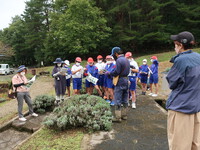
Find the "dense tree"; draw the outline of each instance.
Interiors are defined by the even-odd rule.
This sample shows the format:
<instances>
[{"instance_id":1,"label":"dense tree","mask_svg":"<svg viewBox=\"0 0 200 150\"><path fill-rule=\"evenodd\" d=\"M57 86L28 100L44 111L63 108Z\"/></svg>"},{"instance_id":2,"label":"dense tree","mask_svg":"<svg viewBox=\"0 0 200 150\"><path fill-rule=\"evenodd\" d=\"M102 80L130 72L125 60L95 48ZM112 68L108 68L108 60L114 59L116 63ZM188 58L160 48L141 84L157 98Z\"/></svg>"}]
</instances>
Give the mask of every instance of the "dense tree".
<instances>
[{"instance_id":1,"label":"dense tree","mask_svg":"<svg viewBox=\"0 0 200 150\"><path fill-rule=\"evenodd\" d=\"M37 63L38 63L43 60L44 55L42 51L43 48L44 50L44 41L46 37L46 35L49 30L49 23L50 25L49 18L49 13L51 10L51 1L49 0L31 0L26 2L26 7L24 12L23 17L25 23L25 27L27 30L26 37L25 35L26 42L25 40L28 49L34 52L34 57Z\"/></svg>"},{"instance_id":2,"label":"dense tree","mask_svg":"<svg viewBox=\"0 0 200 150\"><path fill-rule=\"evenodd\" d=\"M66 55L64 56L69 56L69 54L82 55L87 54L97 48L98 44L100 44L101 40L108 38L110 30L110 28L106 26L106 20L103 16L101 11L96 7L92 6L92 4L87 0L72 0L68 2L68 7L64 13L56 12L51 16L55 19L52 20L52 26L51 30L47 39L48 41L46 54L50 56L50 55L54 55L54 57L59 54L61 56Z\"/></svg>"}]
</instances>

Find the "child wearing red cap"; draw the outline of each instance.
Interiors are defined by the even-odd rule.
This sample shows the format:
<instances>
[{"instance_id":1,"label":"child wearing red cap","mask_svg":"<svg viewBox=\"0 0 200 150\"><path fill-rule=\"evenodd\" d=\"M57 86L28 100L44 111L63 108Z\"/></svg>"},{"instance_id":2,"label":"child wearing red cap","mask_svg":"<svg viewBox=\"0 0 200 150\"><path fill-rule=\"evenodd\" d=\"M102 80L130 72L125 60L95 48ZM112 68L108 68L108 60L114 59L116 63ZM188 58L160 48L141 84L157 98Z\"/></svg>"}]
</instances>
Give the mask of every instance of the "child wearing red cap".
<instances>
[{"instance_id":1,"label":"child wearing red cap","mask_svg":"<svg viewBox=\"0 0 200 150\"><path fill-rule=\"evenodd\" d=\"M149 81L150 85L150 89L151 93L148 95L155 97L159 96L158 95L158 71L159 63L156 56L152 56L151 59L152 64L150 68L149 67L150 77ZM155 93L153 93L153 83L155 87Z\"/></svg>"},{"instance_id":2,"label":"child wearing red cap","mask_svg":"<svg viewBox=\"0 0 200 150\"><path fill-rule=\"evenodd\" d=\"M83 72L83 68L80 64L82 60L80 57L77 57L75 60L75 64L72 66L71 71L72 71L73 85L74 94L80 94L80 90L82 87L82 80Z\"/></svg>"},{"instance_id":3,"label":"child wearing red cap","mask_svg":"<svg viewBox=\"0 0 200 150\"><path fill-rule=\"evenodd\" d=\"M103 57L100 55L98 55L97 58L97 63L95 65L98 69L98 74L97 78L98 76L98 80L97 84L102 91L104 92L105 91L104 88L104 81L105 75L103 73L105 69L106 64L103 62Z\"/></svg>"},{"instance_id":4,"label":"child wearing red cap","mask_svg":"<svg viewBox=\"0 0 200 150\"><path fill-rule=\"evenodd\" d=\"M98 74L98 69L95 65L94 67L94 61L92 57L89 57L87 61L88 65L87 63L86 68L84 68L84 76L88 76L90 73L93 77L97 78ZM99 88L97 84L92 84L94 83L90 82L86 79L85 83L86 85L86 92L91 95L92 93L93 95L93 92L94 86L98 92L99 95L102 96L102 93Z\"/></svg>"},{"instance_id":5,"label":"child wearing red cap","mask_svg":"<svg viewBox=\"0 0 200 150\"><path fill-rule=\"evenodd\" d=\"M114 105L114 89L113 80L113 76L109 75L111 74L108 74L114 70L116 66L114 64L112 60L112 56L108 55L107 57L106 55L106 63L105 70L106 70L104 82L105 90L107 99L106 101L112 105Z\"/></svg>"},{"instance_id":6,"label":"child wearing red cap","mask_svg":"<svg viewBox=\"0 0 200 150\"><path fill-rule=\"evenodd\" d=\"M131 94L132 104L131 103L132 108L134 108L135 110L136 106L136 89L137 73L139 72L139 68L137 62L133 59L132 54L131 52L127 52L125 55L125 57L129 60L130 64L130 71L129 76L128 74L130 84L129 89L129 90Z\"/></svg>"}]
</instances>

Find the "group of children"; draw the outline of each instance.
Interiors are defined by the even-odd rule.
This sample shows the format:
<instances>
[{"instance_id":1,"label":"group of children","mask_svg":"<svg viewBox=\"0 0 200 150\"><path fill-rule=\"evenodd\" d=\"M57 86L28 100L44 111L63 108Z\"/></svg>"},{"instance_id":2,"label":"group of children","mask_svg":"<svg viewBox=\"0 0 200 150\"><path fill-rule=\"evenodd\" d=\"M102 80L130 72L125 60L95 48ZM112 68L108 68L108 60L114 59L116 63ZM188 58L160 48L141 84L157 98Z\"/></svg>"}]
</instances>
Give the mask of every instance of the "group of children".
<instances>
[{"instance_id":1,"label":"group of children","mask_svg":"<svg viewBox=\"0 0 200 150\"><path fill-rule=\"evenodd\" d=\"M82 89L82 80L85 76L85 81L86 93L93 94L94 87L97 90L98 94L106 100L110 105L114 105L114 89L113 78L110 74L116 67L114 58L110 55L106 56L105 61L101 55L97 55L97 62L95 63L93 58L90 56L87 60L87 64L85 67L81 66L82 59L80 57L76 57L74 66L73 64L70 70L70 64L68 60L62 61L61 58L57 58L54 62L55 66L53 70L52 75L55 79L56 103L58 103L63 100L64 100L64 96L67 88L68 97L70 95L70 87L71 79L72 77L72 82L74 94L80 94L80 90ZM150 95L157 96L158 88L158 63L156 55L151 57L152 65L148 67L146 58L143 60L143 64L139 68L137 62L133 58L131 52L126 52L125 56L130 62L130 72L128 76L129 80L130 99L132 100L132 108L136 108L136 97L135 90L136 92L137 79L139 78L141 82L142 86L142 94L145 95L147 86L148 78L149 78L150 87L151 91ZM153 82L156 88L156 92L154 95L152 92L152 86ZM97 82L92 82L89 79L91 76L97 79Z\"/></svg>"}]
</instances>

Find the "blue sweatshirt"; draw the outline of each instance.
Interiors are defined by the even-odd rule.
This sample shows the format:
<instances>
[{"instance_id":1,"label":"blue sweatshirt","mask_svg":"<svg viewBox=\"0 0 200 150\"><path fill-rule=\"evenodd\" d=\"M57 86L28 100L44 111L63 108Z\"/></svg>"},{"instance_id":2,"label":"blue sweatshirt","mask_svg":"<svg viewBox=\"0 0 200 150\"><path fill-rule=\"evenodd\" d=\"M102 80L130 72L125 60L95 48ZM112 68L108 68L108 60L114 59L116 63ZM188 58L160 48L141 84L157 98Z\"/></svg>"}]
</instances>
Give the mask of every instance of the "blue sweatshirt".
<instances>
[{"instance_id":1,"label":"blue sweatshirt","mask_svg":"<svg viewBox=\"0 0 200 150\"><path fill-rule=\"evenodd\" d=\"M98 68L96 66L92 65L93 66L87 65L86 64L86 69L85 73L90 73L93 77L97 77L98 75Z\"/></svg>"},{"instance_id":2,"label":"blue sweatshirt","mask_svg":"<svg viewBox=\"0 0 200 150\"><path fill-rule=\"evenodd\" d=\"M155 59L150 67L151 70L153 74L158 74L158 70L159 62L156 60Z\"/></svg>"},{"instance_id":3,"label":"blue sweatshirt","mask_svg":"<svg viewBox=\"0 0 200 150\"><path fill-rule=\"evenodd\" d=\"M142 65L139 67L139 72L144 72L144 73L140 73L140 76L148 76L148 72L149 72L148 65ZM145 73L147 73L145 74Z\"/></svg>"},{"instance_id":4,"label":"blue sweatshirt","mask_svg":"<svg viewBox=\"0 0 200 150\"><path fill-rule=\"evenodd\" d=\"M168 74L166 78L169 84L169 86L172 91L167 101L166 106L167 109L176 111L189 114L193 114L199 112L200 112L200 54L196 53L191 50L190 50L179 54L173 57L170 62L174 63Z\"/></svg>"}]
</instances>

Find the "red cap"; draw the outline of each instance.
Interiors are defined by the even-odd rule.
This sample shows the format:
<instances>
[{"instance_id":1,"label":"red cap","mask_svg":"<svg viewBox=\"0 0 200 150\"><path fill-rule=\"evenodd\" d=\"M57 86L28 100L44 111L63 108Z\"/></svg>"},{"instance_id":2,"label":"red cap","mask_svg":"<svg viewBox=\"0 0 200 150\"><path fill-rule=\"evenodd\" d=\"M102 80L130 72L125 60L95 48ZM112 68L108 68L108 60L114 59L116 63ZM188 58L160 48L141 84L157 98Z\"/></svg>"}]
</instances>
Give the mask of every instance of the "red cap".
<instances>
[{"instance_id":1,"label":"red cap","mask_svg":"<svg viewBox=\"0 0 200 150\"><path fill-rule=\"evenodd\" d=\"M126 58L131 57L132 57L132 53L131 52L127 52L125 55Z\"/></svg>"},{"instance_id":2,"label":"red cap","mask_svg":"<svg viewBox=\"0 0 200 150\"><path fill-rule=\"evenodd\" d=\"M151 59L157 60L157 57L156 56L152 56Z\"/></svg>"},{"instance_id":3,"label":"red cap","mask_svg":"<svg viewBox=\"0 0 200 150\"><path fill-rule=\"evenodd\" d=\"M83 60L79 57L76 57L75 61L81 62Z\"/></svg>"},{"instance_id":4,"label":"red cap","mask_svg":"<svg viewBox=\"0 0 200 150\"><path fill-rule=\"evenodd\" d=\"M97 58L98 59L103 59L102 55L98 55Z\"/></svg>"},{"instance_id":5,"label":"red cap","mask_svg":"<svg viewBox=\"0 0 200 150\"><path fill-rule=\"evenodd\" d=\"M93 58L91 57L89 57L87 61L87 62L92 63L94 62Z\"/></svg>"},{"instance_id":6,"label":"red cap","mask_svg":"<svg viewBox=\"0 0 200 150\"><path fill-rule=\"evenodd\" d=\"M112 59L112 56L111 55L107 55L106 58L107 59Z\"/></svg>"}]
</instances>

